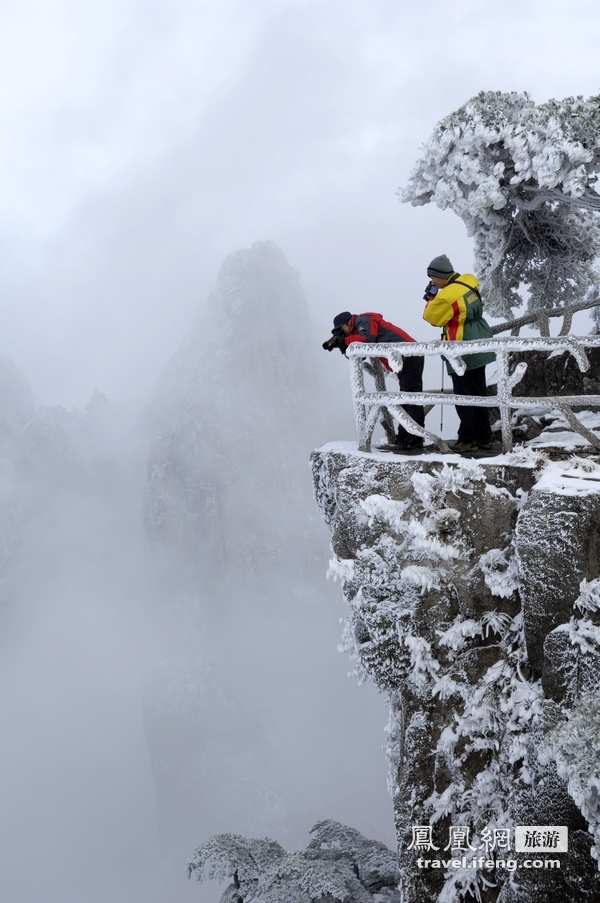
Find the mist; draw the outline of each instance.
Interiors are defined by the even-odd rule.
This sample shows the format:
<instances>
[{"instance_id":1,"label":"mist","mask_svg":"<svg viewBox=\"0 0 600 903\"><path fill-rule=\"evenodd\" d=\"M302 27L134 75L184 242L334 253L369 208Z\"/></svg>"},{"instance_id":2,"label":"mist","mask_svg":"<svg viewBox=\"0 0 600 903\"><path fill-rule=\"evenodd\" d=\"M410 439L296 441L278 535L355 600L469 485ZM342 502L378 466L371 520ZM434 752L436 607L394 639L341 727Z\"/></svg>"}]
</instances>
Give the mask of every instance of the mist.
<instances>
[{"instance_id":1,"label":"mist","mask_svg":"<svg viewBox=\"0 0 600 903\"><path fill-rule=\"evenodd\" d=\"M5 898L18 903L216 902L219 888L194 885L185 878L186 857L214 831L268 834L290 850L306 845L308 829L320 818L336 818L393 847L395 841L384 754L385 699L347 677L352 663L337 652L345 612L338 586L326 579L329 537L312 502L308 454L325 441L355 437L346 361L319 348L338 310L378 310L419 339L436 338L421 318L425 269L431 257L445 252L462 271L472 268L471 241L452 213L401 205L396 195L436 122L480 90L528 90L536 101L598 91L598 18L590 0L563 4L505 2L492 8L467 0L448 5L432 0L410 9L392 2L281 0L80 4L35 1L1 8L0 276L2 319L0 382L0 709L2 713L0 863ZM242 307L228 309L223 263L242 250L248 267L235 283Z\"/></svg>"}]
</instances>

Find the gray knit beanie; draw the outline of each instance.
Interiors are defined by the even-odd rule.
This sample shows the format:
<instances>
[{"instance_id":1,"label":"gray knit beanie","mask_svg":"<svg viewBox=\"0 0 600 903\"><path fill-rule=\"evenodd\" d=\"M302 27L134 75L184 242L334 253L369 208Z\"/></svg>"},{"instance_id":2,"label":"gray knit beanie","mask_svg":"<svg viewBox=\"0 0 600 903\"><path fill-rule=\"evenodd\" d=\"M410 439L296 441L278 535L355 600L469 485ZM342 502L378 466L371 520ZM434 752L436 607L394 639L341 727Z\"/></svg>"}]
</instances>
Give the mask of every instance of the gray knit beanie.
<instances>
[{"instance_id":1,"label":"gray knit beanie","mask_svg":"<svg viewBox=\"0 0 600 903\"><path fill-rule=\"evenodd\" d=\"M449 259L446 255L440 255L433 259L427 268L427 275L430 277L447 278L455 271Z\"/></svg>"}]
</instances>

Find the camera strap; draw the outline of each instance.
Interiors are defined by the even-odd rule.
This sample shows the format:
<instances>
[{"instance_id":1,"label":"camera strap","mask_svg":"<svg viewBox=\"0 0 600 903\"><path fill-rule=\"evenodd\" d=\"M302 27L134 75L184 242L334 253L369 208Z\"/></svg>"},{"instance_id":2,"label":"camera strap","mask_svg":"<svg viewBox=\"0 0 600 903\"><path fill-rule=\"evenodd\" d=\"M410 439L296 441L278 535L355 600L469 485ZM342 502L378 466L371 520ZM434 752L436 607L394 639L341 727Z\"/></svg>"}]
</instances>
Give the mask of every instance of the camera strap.
<instances>
[{"instance_id":1,"label":"camera strap","mask_svg":"<svg viewBox=\"0 0 600 903\"><path fill-rule=\"evenodd\" d=\"M447 284L458 284L467 288L476 294L480 301L482 301L481 295L478 289L468 284L463 282L457 278L451 278Z\"/></svg>"}]
</instances>

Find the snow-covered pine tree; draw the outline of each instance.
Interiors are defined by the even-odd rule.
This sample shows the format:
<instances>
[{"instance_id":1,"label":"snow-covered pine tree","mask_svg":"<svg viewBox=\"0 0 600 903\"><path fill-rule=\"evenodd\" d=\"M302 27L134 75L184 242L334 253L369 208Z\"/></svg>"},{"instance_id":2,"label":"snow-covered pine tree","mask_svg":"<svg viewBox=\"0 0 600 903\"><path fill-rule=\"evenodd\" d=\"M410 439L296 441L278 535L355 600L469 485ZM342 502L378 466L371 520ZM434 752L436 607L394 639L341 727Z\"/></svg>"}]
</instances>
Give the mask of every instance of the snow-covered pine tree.
<instances>
[{"instance_id":1,"label":"snow-covered pine tree","mask_svg":"<svg viewBox=\"0 0 600 903\"><path fill-rule=\"evenodd\" d=\"M376 896L383 903L401 903L401 895L398 889L399 873L396 855L381 842L367 839L358 831L332 820L323 820L315 825L310 833L314 836L305 851L287 853L276 841L248 838L235 834L217 834L196 850L188 865L188 877L195 873L197 881L203 881L205 866L209 877L219 880L233 879L221 898L221 903L242 903L253 900L257 903L362 903L372 903Z\"/></svg>"},{"instance_id":2,"label":"snow-covered pine tree","mask_svg":"<svg viewBox=\"0 0 600 903\"><path fill-rule=\"evenodd\" d=\"M475 266L489 312L509 319L522 303L519 287L529 289L529 309L567 306L583 299L598 278L594 262L600 254L600 196L595 189L600 162L600 96L567 98L536 105L527 93L482 92L442 120L436 126L400 197L418 207L433 201L442 209L449 208L461 217L475 242Z\"/></svg>"}]
</instances>

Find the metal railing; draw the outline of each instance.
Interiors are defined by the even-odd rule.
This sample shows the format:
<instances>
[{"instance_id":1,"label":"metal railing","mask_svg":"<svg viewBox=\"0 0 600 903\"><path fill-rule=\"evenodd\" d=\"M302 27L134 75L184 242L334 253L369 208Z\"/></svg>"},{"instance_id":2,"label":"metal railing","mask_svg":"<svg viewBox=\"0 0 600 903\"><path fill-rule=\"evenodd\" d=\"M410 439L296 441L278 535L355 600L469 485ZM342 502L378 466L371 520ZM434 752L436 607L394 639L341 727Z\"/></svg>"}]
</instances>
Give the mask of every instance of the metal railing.
<instances>
[{"instance_id":1,"label":"metal railing","mask_svg":"<svg viewBox=\"0 0 600 903\"><path fill-rule=\"evenodd\" d=\"M586 336L561 335L556 337L526 337L516 336L458 342L436 341L421 343L384 343L374 344L355 342L348 346L347 353L351 369L351 382L359 450L370 451L373 432L380 418L389 437L393 428L392 416L410 433L428 440L446 454L452 451L440 436L420 426L407 414L401 405L464 405L499 409L503 452L512 451L511 415L513 410L551 408L561 411L572 429L600 451L600 437L582 424L573 411L573 407L600 408L600 395L554 396L517 396L512 394L527 369L526 362L519 362L510 373L509 358L511 352L557 352L566 351L574 357L581 371L586 372L590 365L585 349L600 347L600 335ZM379 358L387 358L394 374L401 371L403 356L443 356L458 375L465 373L464 355L493 351L496 355L497 377L497 395L484 397L461 395L439 391L409 392L388 392L385 383L385 374ZM365 384L365 371L375 378L375 391L367 391ZM506 329L511 328L517 321L501 325ZM597 300L578 309L599 304ZM539 312L531 316L530 322L539 316Z\"/></svg>"}]
</instances>

